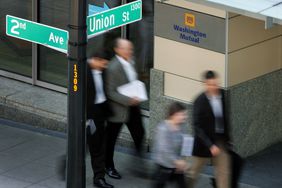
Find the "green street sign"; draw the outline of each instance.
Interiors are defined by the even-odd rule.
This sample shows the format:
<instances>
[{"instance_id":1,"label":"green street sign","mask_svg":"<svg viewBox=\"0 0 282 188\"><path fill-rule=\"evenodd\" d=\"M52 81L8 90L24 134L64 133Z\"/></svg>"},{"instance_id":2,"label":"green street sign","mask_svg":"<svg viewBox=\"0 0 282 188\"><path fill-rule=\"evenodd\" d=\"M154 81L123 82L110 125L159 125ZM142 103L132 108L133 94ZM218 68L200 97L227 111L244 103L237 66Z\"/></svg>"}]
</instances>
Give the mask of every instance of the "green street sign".
<instances>
[{"instance_id":1,"label":"green street sign","mask_svg":"<svg viewBox=\"0 0 282 188\"><path fill-rule=\"evenodd\" d=\"M9 36L36 43L37 43L64 53L67 53L68 45L68 31L49 26L42 24L34 22L20 18L8 15L6 17L6 34Z\"/></svg>"},{"instance_id":2,"label":"green street sign","mask_svg":"<svg viewBox=\"0 0 282 188\"><path fill-rule=\"evenodd\" d=\"M124 25L138 21L142 19L142 0L138 0L121 6L110 9L106 11L95 14L87 17L87 27L88 25L87 31L88 39L93 37L104 32Z\"/></svg>"}]
</instances>

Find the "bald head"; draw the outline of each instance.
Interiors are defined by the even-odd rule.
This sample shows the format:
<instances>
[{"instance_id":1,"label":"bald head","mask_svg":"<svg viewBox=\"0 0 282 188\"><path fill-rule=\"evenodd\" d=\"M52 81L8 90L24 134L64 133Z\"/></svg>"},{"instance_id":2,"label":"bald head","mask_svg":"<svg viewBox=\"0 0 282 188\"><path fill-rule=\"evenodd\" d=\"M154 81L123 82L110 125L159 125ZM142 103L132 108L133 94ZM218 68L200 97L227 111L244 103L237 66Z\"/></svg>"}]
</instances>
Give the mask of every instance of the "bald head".
<instances>
[{"instance_id":1,"label":"bald head","mask_svg":"<svg viewBox=\"0 0 282 188\"><path fill-rule=\"evenodd\" d=\"M118 38L115 43L114 50L117 55L123 58L128 61L132 59L133 53L133 46L132 42L126 39Z\"/></svg>"}]
</instances>

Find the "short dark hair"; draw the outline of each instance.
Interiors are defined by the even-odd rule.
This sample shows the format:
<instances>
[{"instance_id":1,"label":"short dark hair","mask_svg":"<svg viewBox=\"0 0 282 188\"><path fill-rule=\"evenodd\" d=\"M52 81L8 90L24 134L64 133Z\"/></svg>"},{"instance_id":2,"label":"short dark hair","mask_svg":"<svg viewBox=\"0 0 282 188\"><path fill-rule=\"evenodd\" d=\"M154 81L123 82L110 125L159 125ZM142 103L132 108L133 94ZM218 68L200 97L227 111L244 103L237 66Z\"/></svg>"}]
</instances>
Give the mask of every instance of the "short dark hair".
<instances>
[{"instance_id":1,"label":"short dark hair","mask_svg":"<svg viewBox=\"0 0 282 188\"><path fill-rule=\"evenodd\" d=\"M204 80L214 79L217 78L217 73L211 70L207 70L209 71L206 71L203 75Z\"/></svg>"},{"instance_id":2,"label":"short dark hair","mask_svg":"<svg viewBox=\"0 0 282 188\"><path fill-rule=\"evenodd\" d=\"M96 50L98 51L94 51L89 57L90 58L99 58L103 59L108 60L110 59L108 54L107 54L106 50Z\"/></svg>"},{"instance_id":3,"label":"short dark hair","mask_svg":"<svg viewBox=\"0 0 282 188\"><path fill-rule=\"evenodd\" d=\"M172 102L174 103L170 104L169 109L168 107L167 118L168 118L172 116L176 113L181 112L187 110L185 106L178 102Z\"/></svg>"}]
</instances>

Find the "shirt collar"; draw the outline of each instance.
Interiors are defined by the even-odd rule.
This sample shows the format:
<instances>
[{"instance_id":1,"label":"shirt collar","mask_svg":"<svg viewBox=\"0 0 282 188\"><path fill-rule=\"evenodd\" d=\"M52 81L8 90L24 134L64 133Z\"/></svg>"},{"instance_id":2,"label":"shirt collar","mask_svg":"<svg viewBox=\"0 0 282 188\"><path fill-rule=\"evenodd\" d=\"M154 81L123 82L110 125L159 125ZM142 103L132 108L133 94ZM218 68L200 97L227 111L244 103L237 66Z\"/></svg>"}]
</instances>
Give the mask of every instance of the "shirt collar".
<instances>
[{"instance_id":1,"label":"shirt collar","mask_svg":"<svg viewBox=\"0 0 282 188\"><path fill-rule=\"evenodd\" d=\"M222 95L220 94L215 96L211 96L207 94L206 95L209 100L213 100L216 99L217 100L222 99Z\"/></svg>"},{"instance_id":2,"label":"shirt collar","mask_svg":"<svg viewBox=\"0 0 282 188\"><path fill-rule=\"evenodd\" d=\"M130 62L121 57L117 55L116 54L117 59L124 65L126 66L130 65Z\"/></svg>"},{"instance_id":3,"label":"shirt collar","mask_svg":"<svg viewBox=\"0 0 282 188\"><path fill-rule=\"evenodd\" d=\"M95 73L93 74L101 74L102 72L102 71L94 69L95 70L91 70Z\"/></svg>"}]
</instances>

